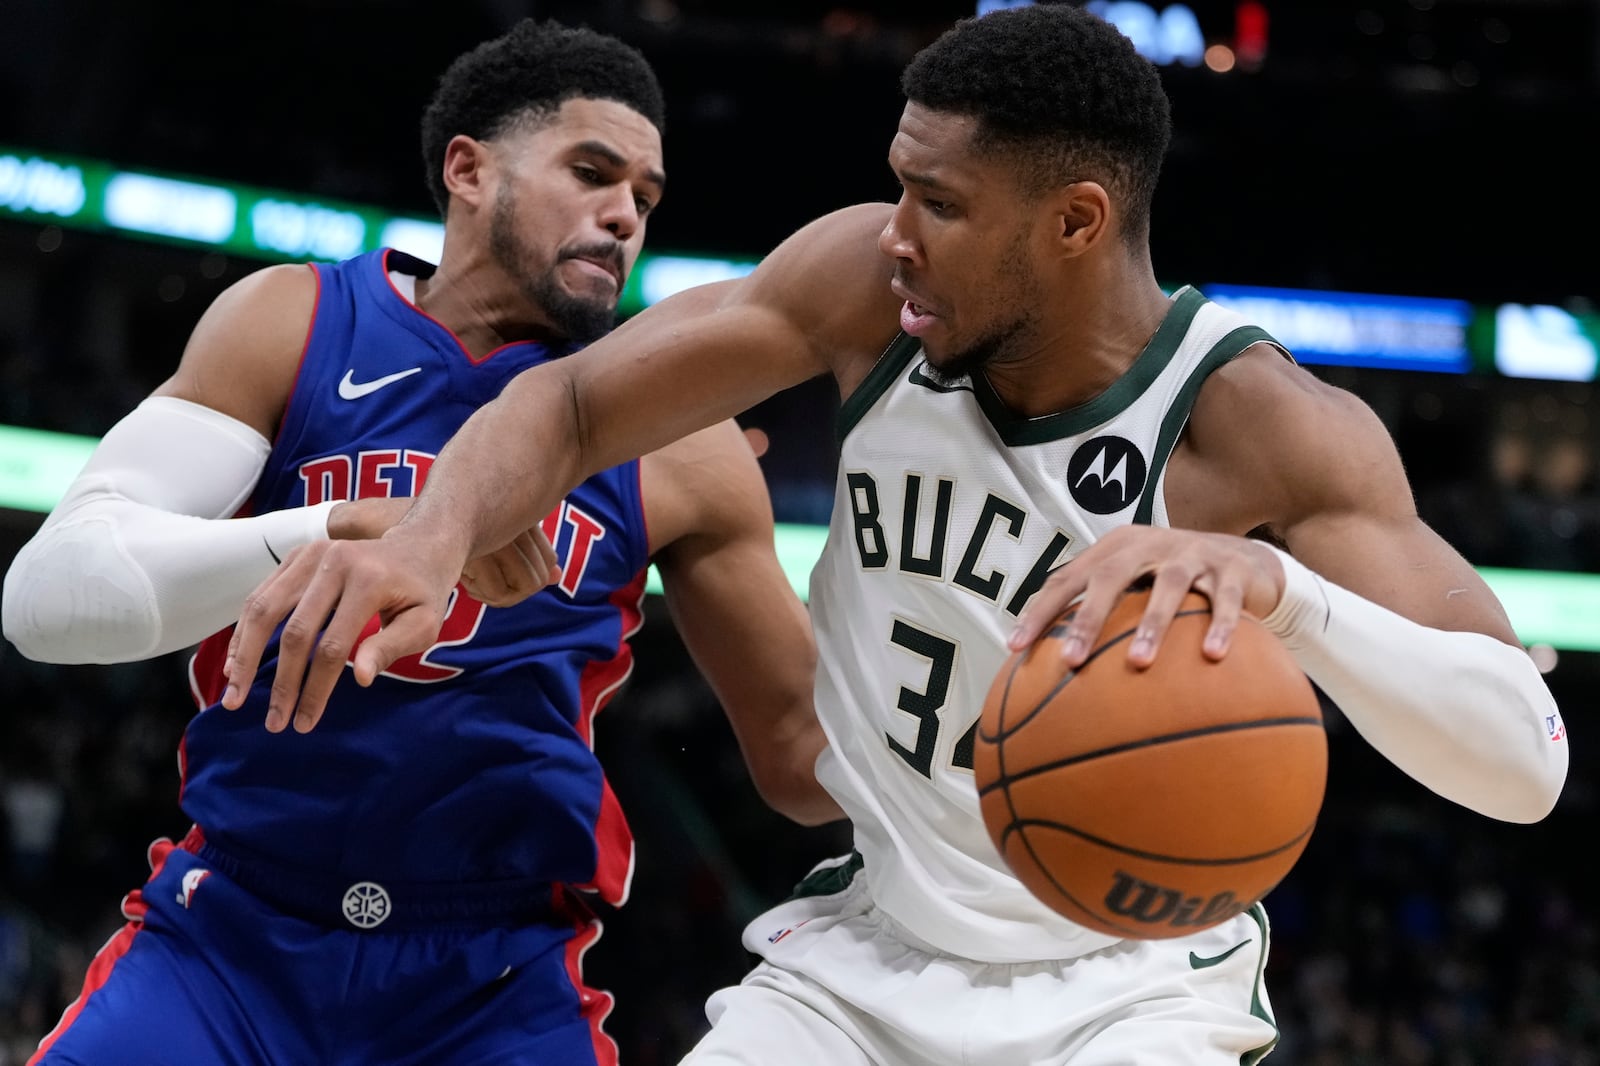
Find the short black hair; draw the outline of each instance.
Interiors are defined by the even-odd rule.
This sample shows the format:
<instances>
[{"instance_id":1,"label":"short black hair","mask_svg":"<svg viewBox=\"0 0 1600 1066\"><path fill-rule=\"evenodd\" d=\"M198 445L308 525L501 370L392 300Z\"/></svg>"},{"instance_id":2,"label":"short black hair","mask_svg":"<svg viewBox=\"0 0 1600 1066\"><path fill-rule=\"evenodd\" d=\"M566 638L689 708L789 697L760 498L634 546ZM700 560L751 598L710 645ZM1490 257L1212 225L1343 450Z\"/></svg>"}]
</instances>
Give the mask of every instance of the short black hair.
<instances>
[{"instance_id":1,"label":"short black hair","mask_svg":"<svg viewBox=\"0 0 1600 1066\"><path fill-rule=\"evenodd\" d=\"M548 119L566 101L577 98L614 100L636 110L664 134L664 97L654 70L639 51L616 38L585 28L570 27L554 21L525 18L499 37L484 42L455 59L441 77L421 120L421 142L428 188L443 218L449 202L442 175L446 146L456 134L487 141L521 121Z\"/></svg>"},{"instance_id":2,"label":"short black hair","mask_svg":"<svg viewBox=\"0 0 1600 1066\"><path fill-rule=\"evenodd\" d=\"M1171 136L1170 104L1156 69L1114 25L1078 6L1056 3L1004 9L961 20L920 52L904 70L900 85L908 100L933 110L977 118L977 144L1010 153L1018 162L1023 190L1037 194L1071 180L1098 180L1120 199L1129 241L1147 239L1152 198Z\"/></svg>"}]
</instances>

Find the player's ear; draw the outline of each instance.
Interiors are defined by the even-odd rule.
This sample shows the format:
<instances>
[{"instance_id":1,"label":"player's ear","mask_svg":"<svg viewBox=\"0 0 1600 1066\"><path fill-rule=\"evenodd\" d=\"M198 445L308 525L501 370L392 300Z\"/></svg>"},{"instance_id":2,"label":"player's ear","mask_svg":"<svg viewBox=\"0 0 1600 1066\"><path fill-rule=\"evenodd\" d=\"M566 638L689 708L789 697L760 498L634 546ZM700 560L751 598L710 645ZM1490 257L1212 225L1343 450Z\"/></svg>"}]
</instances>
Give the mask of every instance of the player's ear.
<instances>
[{"instance_id":1,"label":"player's ear","mask_svg":"<svg viewBox=\"0 0 1600 1066\"><path fill-rule=\"evenodd\" d=\"M1092 181L1079 181L1060 187L1051 197L1054 216L1059 227L1058 237L1063 255L1069 257L1081 255L1101 240L1110 228L1111 207L1109 194L1100 183Z\"/></svg>"},{"instance_id":2,"label":"player's ear","mask_svg":"<svg viewBox=\"0 0 1600 1066\"><path fill-rule=\"evenodd\" d=\"M445 151L442 176L444 186L452 198L475 208L488 201L488 167L490 155L487 146L481 142L463 134L458 134L449 141Z\"/></svg>"}]
</instances>

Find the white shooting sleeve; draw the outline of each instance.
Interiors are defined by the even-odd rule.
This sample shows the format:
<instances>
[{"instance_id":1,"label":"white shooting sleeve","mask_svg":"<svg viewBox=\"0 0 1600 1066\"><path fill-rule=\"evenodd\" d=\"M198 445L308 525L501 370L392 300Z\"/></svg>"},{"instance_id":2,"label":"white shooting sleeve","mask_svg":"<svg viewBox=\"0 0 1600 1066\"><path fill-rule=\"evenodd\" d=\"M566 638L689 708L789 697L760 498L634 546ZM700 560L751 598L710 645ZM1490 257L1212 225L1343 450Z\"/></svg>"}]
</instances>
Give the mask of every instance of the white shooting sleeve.
<instances>
[{"instance_id":1,"label":"white shooting sleeve","mask_svg":"<svg viewBox=\"0 0 1600 1066\"><path fill-rule=\"evenodd\" d=\"M5 636L28 658L51 663L113 663L146 659L191 646L236 621L244 598L277 567L276 560L297 546L326 537L328 514L336 502L245 518L232 517L253 490L270 451L270 443L248 425L207 407L173 397L150 397L110 430L35 536L19 551L4 578L2 617Z\"/></svg>"},{"instance_id":2,"label":"white shooting sleeve","mask_svg":"<svg viewBox=\"0 0 1600 1066\"><path fill-rule=\"evenodd\" d=\"M1564 724L1551 692L1527 652L1481 633L1446 631L1422 626L1322 578L1281 551L1286 580L1283 598L1262 623L1282 640L1302 668L1373 747L1416 780L1446 798L1495 819L1526 823L1541 820L1553 808L1566 778L1569 756Z\"/></svg>"}]
</instances>

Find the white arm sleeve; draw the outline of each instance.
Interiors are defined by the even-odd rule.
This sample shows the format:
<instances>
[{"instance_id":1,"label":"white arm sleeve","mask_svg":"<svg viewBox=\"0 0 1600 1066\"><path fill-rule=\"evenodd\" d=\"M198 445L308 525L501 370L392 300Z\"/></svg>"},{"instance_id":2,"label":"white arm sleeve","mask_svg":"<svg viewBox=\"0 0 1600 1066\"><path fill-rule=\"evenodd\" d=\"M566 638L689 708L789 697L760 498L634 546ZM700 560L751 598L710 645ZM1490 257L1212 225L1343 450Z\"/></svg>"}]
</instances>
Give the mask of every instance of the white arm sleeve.
<instances>
[{"instance_id":1,"label":"white arm sleeve","mask_svg":"<svg viewBox=\"0 0 1600 1066\"><path fill-rule=\"evenodd\" d=\"M248 425L207 407L171 397L149 397L110 430L38 532L17 554L5 576L0 616L5 636L29 659L57 663L106 663L136 661L185 648L236 621L244 598L276 568L276 561L292 548L326 536L327 515L337 501L246 518L231 518L256 485L270 450L269 442Z\"/></svg>"},{"instance_id":2,"label":"white arm sleeve","mask_svg":"<svg viewBox=\"0 0 1600 1066\"><path fill-rule=\"evenodd\" d=\"M1442 796L1492 818L1524 824L1539 821L1552 810L1566 779L1569 757L1564 724L1548 687L1526 651L1480 633L1443 631L1417 624L1320 577L1281 551L1286 580L1283 598L1262 623L1283 641L1303 669L1371 745L1409 775Z\"/></svg>"}]
</instances>

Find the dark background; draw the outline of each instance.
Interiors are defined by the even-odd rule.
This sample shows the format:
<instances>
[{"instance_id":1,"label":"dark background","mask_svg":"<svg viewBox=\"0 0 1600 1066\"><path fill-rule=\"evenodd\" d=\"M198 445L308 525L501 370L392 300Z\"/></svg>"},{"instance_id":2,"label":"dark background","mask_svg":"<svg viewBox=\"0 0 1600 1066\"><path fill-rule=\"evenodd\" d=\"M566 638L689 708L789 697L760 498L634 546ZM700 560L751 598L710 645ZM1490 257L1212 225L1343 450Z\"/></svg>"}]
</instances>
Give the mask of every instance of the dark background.
<instances>
[{"instance_id":1,"label":"dark background","mask_svg":"<svg viewBox=\"0 0 1600 1066\"><path fill-rule=\"evenodd\" d=\"M667 92L669 194L649 233L653 249L758 256L801 223L844 203L896 195L884 157L901 106L895 80L904 60L970 7L963 4L605 0L601 2L292 0L272 4L7 0L0 6L0 143L429 214L416 141L417 117L437 75L455 55L527 14L556 16L617 32L657 64ZM1370 3L1267 2L1269 51L1252 70L1164 69L1178 130L1155 207L1153 253L1162 280L1276 285L1588 307L1599 294L1593 148L1600 123L1600 5L1593 0L1374 0ZM1549 678L1575 735L1573 773L1559 810L1537 827L1500 825L1451 806L1402 776L1333 717L1329 801L1306 856L1270 898L1275 944L1269 977L1285 1038L1273 1064L1600 1064L1600 957L1582 860L1592 838L1596 776L1588 736L1600 669L1595 654L1562 652ZM88 958L117 925L116 898L143 880L145 843L182 832L172 754L189 711L183 656L112 668L51 668L29 663L0 648L0 825L0 1066L19 1061L75 994ZM609 1026L630 1066L673 1062L703 1028L703 997L747 968L737 929L822 857L849 846L841 826L802 831L767 811L752 793L720 713L653 599L634 677L601 720L597 742L639 839L634 895L588 958L590 980L620 996ZM1397 437L1424 514L1476 564L1588 571L1600 568L1592 385L1324 368L1317 372L1369 400ZM0 219L0 423L99 435L172 369L192 322L218 291L262 263ZM767 468L781 519L823 518L831 480L831 386L819 381L774 398L744 417L773 434ZM40 516L0 511L0 556L7 561ZM1234 33L1235 3L1191 4L1217 41Z\"/></svg>"},{"instance_id":2,"label":"dark background","mask_svg":"<svg viewBox=\"0 0 1600 1066\"><path fill-rule=\"evenodd\" d=\"M433 3L416 0L290 0L222 5L164 0L125 6L94 0L7 0L0 50L0 137L12 143L432 213L421 182L415 122L436 77L453 56L525 13L563 17L620 33L655 61L668 94L670 194L651 228L655 247L762 252L806 220L849 201L895 196L884 155L900 108L896 77L905 59L971 6L946 0L840 6L822 1L748 4L738 0L579 0ZM1591 209L1599 32L1593 0L1376 0L1368 3L1268 0L1270 53L1255 73L1166 68L1178 132L1157 206L1154 246L1160 274L1190 280L1253 281L1491 299L1562 300L1595 286L1595 267L1572 253L1600 237ZM1196 0L1203 25L1232 34L1235 3ZM642 11L678 12L676 19L646 19Z\"/></svg>"}]
</instances>

